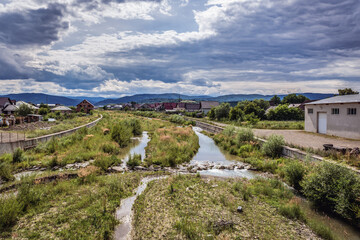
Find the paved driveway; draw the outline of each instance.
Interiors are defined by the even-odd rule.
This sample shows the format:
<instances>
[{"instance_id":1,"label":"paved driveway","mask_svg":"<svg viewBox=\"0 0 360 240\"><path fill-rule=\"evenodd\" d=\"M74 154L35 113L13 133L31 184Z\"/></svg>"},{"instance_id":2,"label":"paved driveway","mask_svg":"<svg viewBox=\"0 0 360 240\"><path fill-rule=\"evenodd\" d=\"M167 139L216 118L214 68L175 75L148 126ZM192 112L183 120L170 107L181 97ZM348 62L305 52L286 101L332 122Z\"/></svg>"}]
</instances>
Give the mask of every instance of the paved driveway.
<instances>
[{"instance_id":1,"label":"paved driveway","mask_svg":"<svg viewBox=\"0 0 360 240\"><path fill-rule=\"evenodd\" d=\"M351 148L358 147L360 148L360 140L353 140L330 136L325 135L316 133L312 133L306 132L302 130L286 130L264 129L253 129L255 136L262 138L266 138L273 134L282 135L288 145L292 145L299 146L305 148L323 149L323 144L332 144L338 147L347 147ZM226 127L227 124L212 122L219 126Z\"/></svg>"},{"instance_id":2,"label":"paved driveway","mask_svg":"<svg viewBox=\"0 0 360 240\"><path fill-rule=\"evenodd\" d=\"M253 129L255 135L259 137L268 137L273 134L279 135L283 136L287 144L291 144L302 147L306 148L323 149L323 144L332 144L338 147L350 147L348 148L360 147L360 140L352 140L335 137L314 133L310 133L300 130L281 130L259 129Z\"/></svg>"}]
</instances>

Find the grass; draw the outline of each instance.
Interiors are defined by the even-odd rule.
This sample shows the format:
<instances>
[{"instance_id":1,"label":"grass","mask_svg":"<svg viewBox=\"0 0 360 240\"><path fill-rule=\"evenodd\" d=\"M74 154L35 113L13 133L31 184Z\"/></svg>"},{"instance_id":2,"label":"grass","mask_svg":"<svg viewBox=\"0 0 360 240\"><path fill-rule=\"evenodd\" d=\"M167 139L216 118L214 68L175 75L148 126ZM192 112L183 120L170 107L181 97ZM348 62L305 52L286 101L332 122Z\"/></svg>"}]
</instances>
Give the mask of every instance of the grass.
<instances>
[{"instance_id":1,"label":"grass","mask_svg":"<svg viewBox=\"0 0 360 240\"><path fill-rule=\"evenodd\" d=\"M71 129L91 122L95 120L101 116L97 114L94 115L78 116L77 116L73 118L56 121L56 124L50 127L52 128L48 129L44 129L30 130L25 132L27 138L33 138L58 132L59 132Z\"/></svg>"},{"instance_id":2,"label":"grass","mask_svg":"<svg viewBox=\"0 0 360 240\"><path fill-rule=\"evenodd\" d=\"M143 130L151 133L160 128L174 126L174 124L160 120L153 120L141 117L136 117L139 121L134 121L134 116L129 114L116 112L102 112L103 118L99 123L90 129L84 128L79 130L75 133L62 138L55 138L46 143L40 144L35 148L27 151L18 151L14 154L5 154L0 157L0 177L1 181L12 181L12 173L30 168L34 166L44 167L50 169L56 166L62 167L68 164L87 161L91 160L95 160L93 164L105 171L112 166L120 164L122 159L128 154L130 148L134 146L134 141L130 141L130 137L134 136L134 133L138 134ZM116 142L117 138L113 139L112 134L115 125L121 122L125 122L134 129L133 124L140 132L134 131L129 132L129 137L130 145L122 147ZM141 124L136 127L137 122Z\"/></svg>"},{"instance_id":3,"label":"grass","mask_svg":"<svg viewBox=\"0 0 360 240\"><path fill-rule=\"evenodd\" d=\"M302 225L299 221L285 217L280 213L275 203L285 203L291 200L293 194L279 184L270 182L266 180L233 180L202 179L196 176L181 175L162 180L151 182L146 190L136 201L134 207L134 239L157 239L160 235L164 239L309 239L317 239L310 229ZM239 214L236 210L238 206L243 206L243 212Z\"/></svg>"},{"instance_id":4,"label":"grass","mask_svg":"<svg viewBox=\"0 0 360 240\"><path fill-rule=\"evenodd\" d=\"M78 174L80 178L64 181L57 181L45 184L33 184L28 181L23 181L23 183L18 189L18 195L1 200L0 209L0 237L5 238L13 237L20 239L110 239L114 228L117 222L114 216L115 209L119 206L120 200L132 195L135 188L139 185L142 175L137 173L127 174L119 174L103 176L98 176L96 167L91 166L85 169L80 170Z\"/></svg>"},{"instance_id":5,"label":"grass","mask_svg":"<svg viewBox=\"0 0 360 240\"><path fill-rule=\"evenodd\" d=\"M199 147L198 138L194 132L191 127L179 127L171 126L173 127L161 128L157 129L151 136L151 139L146 148L146 154L145 163L148 165L156 164L165 167L173 167L186 162L190 161L197 151Z\"/></svg>"}]
</instances>

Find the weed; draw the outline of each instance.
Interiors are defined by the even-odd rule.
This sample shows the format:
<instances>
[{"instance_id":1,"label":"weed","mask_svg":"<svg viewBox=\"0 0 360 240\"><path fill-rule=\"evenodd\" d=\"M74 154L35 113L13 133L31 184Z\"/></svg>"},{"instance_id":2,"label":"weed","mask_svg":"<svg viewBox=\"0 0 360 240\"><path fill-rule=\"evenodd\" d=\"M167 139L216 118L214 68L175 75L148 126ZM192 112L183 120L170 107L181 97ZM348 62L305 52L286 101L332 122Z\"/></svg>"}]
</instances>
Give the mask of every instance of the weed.
<instances>
[{"instance_id":1,"label":"weed","mask_svg":"<svg viewBox=\"0 0 360 240\"><path fill-rule=\"evenodd\" d=\"M263 142L262 149L261 147L263 153L268 156L273 158L280 157L282 153L282 149L285 142L283 137L278 135L271 135L267 140L264 144Z\"/></svg>"}]
</instances>

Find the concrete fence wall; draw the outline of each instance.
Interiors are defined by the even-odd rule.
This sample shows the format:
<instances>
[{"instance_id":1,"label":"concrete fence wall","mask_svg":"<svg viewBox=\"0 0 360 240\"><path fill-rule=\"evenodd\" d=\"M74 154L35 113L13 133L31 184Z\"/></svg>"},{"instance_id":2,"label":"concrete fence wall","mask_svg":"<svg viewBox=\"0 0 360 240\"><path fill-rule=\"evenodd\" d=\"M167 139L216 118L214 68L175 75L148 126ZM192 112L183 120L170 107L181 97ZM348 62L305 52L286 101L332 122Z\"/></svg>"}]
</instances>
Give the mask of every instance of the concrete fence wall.
<instances>
[{"instance_id":1,"label":"concrete fence wall","mask_svg":"<svg viewBox=\"0 0 360 240\"><path fill-rule=\"evenodd\" d=\"M6 153L11 153L15 151L15 149L19 148L24 149L28 149L36 146L40 143L48 142L49 141L53 138L58 138L66 136L75 132L80 129L85 127L89 128L94 126L95 125L101 120L103 116L101 114L100 118L99 118L94 121L84 125L71 129L39 137L30 139L17 141L13 142L0 143L0 155Z\"/></svg>"}]
</instances>

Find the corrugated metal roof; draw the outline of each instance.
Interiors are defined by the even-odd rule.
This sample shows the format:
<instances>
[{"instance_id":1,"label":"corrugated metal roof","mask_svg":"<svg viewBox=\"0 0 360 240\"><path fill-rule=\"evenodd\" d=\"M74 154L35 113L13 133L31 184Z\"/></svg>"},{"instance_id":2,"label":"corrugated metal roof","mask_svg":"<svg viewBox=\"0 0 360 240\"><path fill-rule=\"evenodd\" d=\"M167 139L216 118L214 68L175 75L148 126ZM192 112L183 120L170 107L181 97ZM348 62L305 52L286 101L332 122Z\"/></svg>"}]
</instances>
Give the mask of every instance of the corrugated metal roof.
<instances>
[{"instance_id":1,"label":"corrugated metal roof","mask_svg":"<svg viewBox=\"0 0 360 240\"><path fill-rule=\"evenodd\" d=\"M53 111L71 111L73 110L65 106L59 106L57 107L56 107L50 110Z\"/></svg>"},{"instance_id":2,"label":"corrugated metal roof","mask_svg":"<svg viewBox=\"0 0 360 240\"><path fill-rule=\"evenodd\" d=\"M324 99L317 101L315 101L310 103L306 103L306 105L324 104L332 104L349 103L359 103L360 101L360 94L355 94L351 95L346 95L336 96L329 98Z\"/></svg>"},{"instance_id":3,"label":"corrugated metal roof","mask_svg":"<svg viewBox=\"0 0 360 240\"><path fill-rule=\"evenodd\" d=\"M219 102L215 101L201 101L201 108L204 109L211 109L211 108L219 106Z\"/></svg>"}]
</instances>

